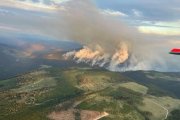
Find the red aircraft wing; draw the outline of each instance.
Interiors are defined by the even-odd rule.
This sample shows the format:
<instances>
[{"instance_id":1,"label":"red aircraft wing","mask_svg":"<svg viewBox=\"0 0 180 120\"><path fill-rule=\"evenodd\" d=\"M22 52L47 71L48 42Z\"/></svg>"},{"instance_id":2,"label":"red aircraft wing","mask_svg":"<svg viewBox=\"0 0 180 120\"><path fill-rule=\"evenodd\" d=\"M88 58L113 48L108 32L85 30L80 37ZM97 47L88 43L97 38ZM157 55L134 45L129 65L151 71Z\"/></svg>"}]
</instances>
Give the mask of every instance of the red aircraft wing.
<instances>
[{"instance_id":1,"label":"red aircraft wing","mask_svg":"<svg viewBox=\"0 0 180 120\"><path fill-rule=\"evenodd\" d=\"M180 49L175 48L171 50L170 54L180 55Z\"/></svg>"}]
</instances>

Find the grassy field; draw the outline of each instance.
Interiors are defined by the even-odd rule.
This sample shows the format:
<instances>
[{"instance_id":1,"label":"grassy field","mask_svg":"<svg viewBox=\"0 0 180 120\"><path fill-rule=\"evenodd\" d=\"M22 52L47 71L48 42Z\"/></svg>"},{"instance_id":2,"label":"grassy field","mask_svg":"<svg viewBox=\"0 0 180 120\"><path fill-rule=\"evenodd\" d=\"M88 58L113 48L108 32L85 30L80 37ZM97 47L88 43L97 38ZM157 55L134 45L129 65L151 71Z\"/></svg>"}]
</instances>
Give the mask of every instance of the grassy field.
<instances>
[{"instance_id":1,"label":"grassy field","mask_svg":"<svg viewBox=\"0 0 180 120\"><path fill-rule=\"evenodd\" d=\"M148 88L142 85L138 84L134 82L127 82L129 83L124 83L119 86L129 89L130 89L137 92L145 95L147 93L148 89Z\"/></svg>"}]
</instances>

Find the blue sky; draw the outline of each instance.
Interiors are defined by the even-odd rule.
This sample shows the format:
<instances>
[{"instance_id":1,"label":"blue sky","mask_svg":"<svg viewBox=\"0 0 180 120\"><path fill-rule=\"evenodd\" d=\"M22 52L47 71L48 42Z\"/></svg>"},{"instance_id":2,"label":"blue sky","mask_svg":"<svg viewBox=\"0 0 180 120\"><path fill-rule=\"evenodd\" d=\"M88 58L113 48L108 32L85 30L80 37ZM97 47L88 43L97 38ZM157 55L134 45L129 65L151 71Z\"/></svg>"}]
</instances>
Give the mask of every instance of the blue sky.
<instances>
[{"instance_id":1,"label":"blue sky","mask_svg":"<svg viewBox=\"0 0 180 120\"><path fill-rule=\"evenodd\" d=\"M114 17L119 18L124 21L128 24L135 27L142 33L147 34L151 34L167 36L180 36L180 0L148 0L150 1L142 0L93 0L100 10L102 12L110 17ZM33 26L39 23L42 17L46 17L51 20L51 18L58 8L64 9L62 4L70 0L1 0L0 7L0 30L8 30L21 31L27 24L31 25L30 29L33 33ZM36 19L40 19L37 22ZM24 33L27 30L23 30ZM34 32L37 33L37 31Z\"/></svg>"}]
</instances>

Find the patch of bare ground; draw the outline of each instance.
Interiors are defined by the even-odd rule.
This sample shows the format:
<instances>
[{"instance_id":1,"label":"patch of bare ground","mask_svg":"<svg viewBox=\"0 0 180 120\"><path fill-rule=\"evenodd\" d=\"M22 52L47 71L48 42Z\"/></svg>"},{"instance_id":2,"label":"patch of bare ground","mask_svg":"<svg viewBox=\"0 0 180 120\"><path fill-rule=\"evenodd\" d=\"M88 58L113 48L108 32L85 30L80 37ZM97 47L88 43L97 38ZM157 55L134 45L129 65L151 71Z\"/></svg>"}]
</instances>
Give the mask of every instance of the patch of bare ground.
<instances>
[{"instance_id":1,"label":"patch of bare ground","mask_svg":"<svg viewBox=\"0 0 180 120\"><path fill-rule=\"evenodd\" d=\"M105 112L91 111L86 110L82 110L80 113L81 117L81 120L98 120L104 117L109 115L109 114Z\"/></svg>"},{"instance_id":2,"label":"patch of bare ground","mask_svg":"<svg viewBox=\"0 0 180 120\"><path fill-rule=\"evenodd\" d=\"M55 120L75 120L74 110L72 109L70 109L66 111L53 112L48 116L50 119Z\"/></svg>"},{"instance_id":3,"label":"patch of bare ground","mask_svg":"<svg viewBox=\"0 0 180 120\"><path fill-rule=\"evenodd\" d=\"M78 120L98 120L104 117L110 115L106 112L91 111L89 110L81 110L75 109L76 106L82 102L83 101L77 101L73 103L70 103L73 101L69 101L62 103L57 106L58 108L54 111L48 115L48 118L52 120L76 120L78 117ZM67 104L69 105L71 106L67 106Z\"/></svg>"},{"instance_id":4,"label":"patch of bare ground","mask_svg":"<svg viewBox=\"0 0 180 120\"><path fill-rule=\"evenodd\" d=\"M76 116L75 114L77 111L78 110L72 109L68 109L70 110L56 112L52 112L48 117L49 118L52 120L75 120ZM91 111L87 110L83 110L78 112L80 112L80 120L98 120L104 117L109 115L109 114L105 112Z\"/></svg>"}]
</instances>

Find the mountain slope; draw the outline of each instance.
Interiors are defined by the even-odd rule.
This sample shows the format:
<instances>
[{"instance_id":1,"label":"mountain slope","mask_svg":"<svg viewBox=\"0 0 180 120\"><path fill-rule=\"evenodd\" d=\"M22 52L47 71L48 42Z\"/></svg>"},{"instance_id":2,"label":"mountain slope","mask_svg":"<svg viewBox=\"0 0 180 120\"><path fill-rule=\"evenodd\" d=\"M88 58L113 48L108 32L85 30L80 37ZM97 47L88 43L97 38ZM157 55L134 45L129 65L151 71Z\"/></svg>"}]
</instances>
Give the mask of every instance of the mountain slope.
<instances>
[{"instance_id":1,"label":"mountain slope","mask_svg":"<svg viewBox=\"0 0 180 120\"><path fill-rule=\"evenodd\" d=\"M6 80L0 81L0 107L1 105L0 114L0 119L13 120L43 120L47 119L62 120L58 118L65 118L71 120L81 119L84 120L90 120L100 118L103 120L114 120L118 119L127 120L125 119L134 120L146 120L144 119L157 120L164 119L169 116L171 111L175 110L180 108L180 100L167 96L169 94L158 96L154 96L148 93L151 86L147 86L125 76L121 73L116 73L102 70L87 68L79 68L61 69L51 67L53 68L44 68L38 69L20 76Z\"/></svg>"}]
</instances>

